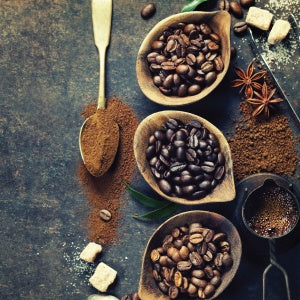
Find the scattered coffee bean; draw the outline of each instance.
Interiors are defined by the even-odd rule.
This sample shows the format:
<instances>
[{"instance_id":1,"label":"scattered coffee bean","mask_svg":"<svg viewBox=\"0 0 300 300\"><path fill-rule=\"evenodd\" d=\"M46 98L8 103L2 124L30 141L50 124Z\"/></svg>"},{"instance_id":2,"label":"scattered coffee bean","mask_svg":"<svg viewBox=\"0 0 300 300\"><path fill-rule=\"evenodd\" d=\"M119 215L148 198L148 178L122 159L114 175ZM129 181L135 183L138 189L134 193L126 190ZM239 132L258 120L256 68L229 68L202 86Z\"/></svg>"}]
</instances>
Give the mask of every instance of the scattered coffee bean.
<instances>
[{"instance_id":1,"label":"scattered coffee bean","mask_svg":"<svg viewBox=\"0 0 300 300\"><path fill-rule=\"evenodd\" d=\"M213 32L209 25L205 23L199 24L188 24L180 23L173 27L167 28L158 39L152 42L151 47L151 51L147 56L148 65L152 74L154 84L164 95L175 95L181 97L191 96L198 94L204 89L213 83L218 73L223 72L224 64L221 54L221 38L217 33ZM207 79L204 75L213 71L213 75L210 74Z\"/></svg>"},{"instance_id":2,"label":"scattered coffee bean","mask_svg":"<svg viewBox=\"0 0 300 300\"><path fill-rule=\"evenodd\" d=\"M149 162L150 168L153 175L158 180L158 185L162 192L168 195L188 199L200 199L213 190L221 181L225 174L225 157L220 151L219 142L215 135L209 132L200 122L193 120L186 124L174 119L170 119L163 125L161 129L154 132L149 139L149 143L146 152L146 157ZM212 71L205 74L206 81L214 81L216 78L216 72ZM192 94L191 90L201 88L197 85L191 85L188 89L190 94Z\"/></svg>"},{"instance_id":3,"label":"scattered coffee bean","mask_svg":"<svg viewBox=\"0 0 300 300\"><path fill-rule=\"evenodd\" d=\"M150 256L153 268L153 277L157 284L159 289L171 299L181 298L185 296L194 297L202 299L210 298L214 295L217 288L221 285L222 279L222 275L230 269L233 263L229 248L229 252L220 253L219 242L226 242L230 246L225 233L221 232L216 232L210 228L204 227L199 223L192 223L188 225L176 227L170 230L170 234L165 236L162 242L162 246L152 250ZM166 243L171 246L166 250L167 256L161 256L157 263L156 257L153 261L153 253L164 253L159 250L165 248ZM174 247L175 241L179 248ZM205 242L206 238L210 242Z\"/></svg>"},{"instance_id":4,"label":"scattered coffee bean","mask_svg":"<svg viewBox=\"0 0 300 300\"><path fill-rule=\"evenodd\" d=\"M230 10L236 18L241 18L243 17L243 13L242 9L240 5L237 1L232 1L229 3L230 9Z\"/></svg>"},{"instance_id":5,"label":"scattered coffee bean","mask_svg":"<svg viewBox=\"0 0 300 300\"><path fill-rule=\"evenodd\" d=\"M221 10L229 11L230 7L229 5L229 1L225 0L220 0L218 4L218 9Z\"/></svg>"},{"instance_id":6,"label":"scattered coffee bean","mask_svg":"<svg viewBox=\"0 0 300 300\"><path fill-rule=\"evenodd\" d=\"M239 34L244 34L247 30L248 26L247 26L246 22L237 22L239 23L236 23L233 25L233 29L234 33Z\"/></svg>"},{"instance_id":7,"label":"scattered coffee bean","mask_svg":"<svg viewBox=\"0 0 300 300\"><path fill-rule=\"evenodd\" d=\"M255 4L255 0L240 0L241 7L242 6L245 8L249 8L249 7L254 5Z\"/></svg>"},{"instance_id":8,"label":"scattered coffee bean","mask_svg":"<svg viewBox=\"0 0 300 300\"><path fill-rule=\"evenodd\" d=\"M99 215L101 219L105 221L109 221L111 218L112 217L110 212L108 210L104 209L101 210Z\"/></svg>"},{"instance_id":9,"label":"scattered coffee bean","mask_svg":"<svg viewBox=\"0 0 300 300\"><path fill-rule=\"evenodd\" d=\"M156 7L154 3L148 3L146 4L145 4L141 10L141 14L142 18L147 19L148 19L154 15L156 11Z\"/></svg>"}]
</instances>

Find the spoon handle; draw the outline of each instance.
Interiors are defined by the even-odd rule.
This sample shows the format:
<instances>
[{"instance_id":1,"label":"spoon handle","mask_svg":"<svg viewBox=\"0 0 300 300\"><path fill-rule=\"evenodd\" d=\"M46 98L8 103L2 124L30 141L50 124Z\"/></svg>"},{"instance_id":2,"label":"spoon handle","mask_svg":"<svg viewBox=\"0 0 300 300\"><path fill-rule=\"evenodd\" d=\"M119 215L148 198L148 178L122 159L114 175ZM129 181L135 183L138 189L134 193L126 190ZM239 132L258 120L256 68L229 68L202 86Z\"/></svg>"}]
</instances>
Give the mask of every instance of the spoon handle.
<instances>
[{"instance_id":1,"label":"spoon handle","mask_svg":"<svg viewBox=\"0 0 300 300\"><path fill-rule=\"evenodd\" d=\"M112 0L92 0L92 16L94 36L94 41L99 53L99 59L100 63L99 65L100 69L99 88L97 108L105 109L105 65L106 50L110 40L111 21L112 15Z\"/></svg>"}]
</instances>

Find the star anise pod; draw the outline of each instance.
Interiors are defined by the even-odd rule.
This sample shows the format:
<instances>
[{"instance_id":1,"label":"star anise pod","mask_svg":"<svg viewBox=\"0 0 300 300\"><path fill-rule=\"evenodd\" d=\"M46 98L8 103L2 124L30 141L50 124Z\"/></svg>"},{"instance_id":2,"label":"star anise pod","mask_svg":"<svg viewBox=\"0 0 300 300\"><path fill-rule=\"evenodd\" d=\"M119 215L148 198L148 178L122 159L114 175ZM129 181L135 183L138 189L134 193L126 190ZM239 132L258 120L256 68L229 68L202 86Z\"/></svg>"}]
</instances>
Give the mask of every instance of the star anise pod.
<instances>
[{"instance_id":1,"label":"star anise pod","mask_svg":"<svg viewBox=\"0 0 300 300\"><path fill-rule=\"evenodd\" d=\"M248 98L252 98L253 96L253 88L257 90L261 90L263 86L256 81L260 79L266 74L266 71L259 71L258 73L254 73L254 63L252 60L251 62L248 66L246 72L245 72L241 69L237 67L235 68L235 72L239 78L232 81L231 86L233 87L237 87L241 86L240 92L244 91L246 97Z\"/></svg>"},{"instance_id":2,"label":"star anise pod","mask_svg":"<svg viewBox=\"0 0 300 300\"><path fill-rule=\"evenodd\" d=\"M266 83L265 81L262 87L261 94L257 93L259 92L254 91L254 94L259 98L250 98L246 101L253 105L257 106L257 108L253 111L252 115L255 116L259 115L260 113L264 112L265 117L269 118L270 114L270 108L273 108L272 104L276 103L281 102L284 100L280 98L271 99L276 91L276 88L271 90L272 91L268 92L268 87Z\"/></svg>"}]
</instances>

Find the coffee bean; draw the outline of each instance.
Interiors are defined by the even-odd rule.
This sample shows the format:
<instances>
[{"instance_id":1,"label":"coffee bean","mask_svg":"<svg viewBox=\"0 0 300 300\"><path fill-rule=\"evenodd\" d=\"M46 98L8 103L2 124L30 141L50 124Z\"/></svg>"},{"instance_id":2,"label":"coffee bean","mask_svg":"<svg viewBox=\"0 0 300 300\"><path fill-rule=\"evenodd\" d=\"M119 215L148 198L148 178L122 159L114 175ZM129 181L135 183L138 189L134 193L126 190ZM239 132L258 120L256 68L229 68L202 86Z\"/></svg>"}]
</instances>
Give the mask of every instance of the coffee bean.
<instances>
[{"instance_id":1,"label":"coffee bean","mask_svg":"<svg viewBox=\"0 0 300 300\"><path fill-rule=\"evenodd\" d=\"M204 62L201 66L201 70L205 73L207 73L213 70L214 68L213 62L209 61Z\"/></svg>"},{"instance_id":2,"label":"coffee bean","mask_svg":"<svg viewBox=\"0 0 300 300\"><path fill-rule=\"evenodd\" d=\"M230 7L229 5L229 1L225 0L220 0L218 4L218 9L221 10L229 11Z\"/></svg>"},{"instance_id":3,"label":"coffee bean","mask_svg":"<svg viewBox=\"0 0 300 300\"><path fill-rule=\"evenodd\" d=\"M163 282L159 282L158 284L159 288L163 293L167 294L168 293L168 289L167 285Z\"/></svg>"},{"instance_id":4,"label":"coffee bean","mask_svg":"<svg viewBox=\"0 0 300 300\"><path fill-rule=\"evenodd\" d=\"M195 294L196 296L196 294L198 290L198 289L194 284L190 283L189 284L187 291L189 295L194 297Z\"/></svg>"},{"instance_id":5,"label":"coffee bean","mask_svg":"<svg viewBox=\"0 0 300 300\"><path fill-rule=\"evenodd\" d=\"M164 179L161 179L158 183L159 187L162 191L164 193L168 195L171 194L172 190L172 188L168 181Z\"/></svg>"},{"instance_id":6,"label":"coffee bean","mask_svg":"<svg viewBox=\"0 0 300 300\"><path fill-rule=\"evenodd\" d=\"M215 51L219 49L219 45L213 41L209 42L207 46L210 51Z\"/></svg>"},{"instance_id":7,"label":"coffee bean","mask_svg":"<svg viewBox=\"0 0 300 300\"><path fill-rule=\"evenodd\" d=\"M215 292L215 287L211 284L207 284L205 288L204 289L204 293L206 296L207 297L211 297Z\"/></svg>"},{"instance_id":8,"label":"coffee bean","mask_svg":"<svg viewBox=\"0 0 300 300\"><path fill-rule=\"evenodd\" d=\"M156 40L152 42L151 46L153 50L158 51L162 49L163 49L163 48L165 45L165 43L161 41Z\"/></svg>"},{"instance_id":9,"label":"coffee bean","mask_svg":"<svg viewBox=\"0 0 300 300\"><path fill-rule=\"evenodd\" d=\"M237 18L242 18L243 16L243 12L241 7L237 1L232 1L229 3L230 9L230 10L234 15Z\"/></svg>"},{"instance_id":10,"label":"coffee bean","mask_svg":"<svg viewBox=\"0 0 300 300\"><path fill-rule=\"evenodd\" d=\"M134 292L131 296L132 300L140 300L140 298L137 292Z\"/></svg>"},{"instance_id":11,"label":"coffee bean","mask_svg":"<svg viewBox=\"0 0 300 300\"><path fill-rule=\"evenodd\" d=\"M241 7L242 6L245 8L249 8L249 7L254 5L255 4L255 0L240 0Z\"/></svg>"},{"instance_id":12,"label":"coffee bean","mask_svg":"<svg viewBox=\"0 0 300 300\"><path fill-rule=\"evenodd\" d=\"M151 17L155 14L156 10L155 4L153 3L149 3L144 5L141 11L141 14L142 18L147 19Z\"/></svg>"},{"instance_id":13,"label":"coffee bean","mask_svg":"<svg viewBox=\"0 0 300 300\"><path fill-rule=\"evenodd\" d=\"M228 253L224 253L222 260L222 262L225 268L230 268L232 266L233 262L232 258L231 257Z\"/></svg>"},{"instance_id":14,"label":"coffee bean","mask_svg":"<svg viewBox=\"0 0 300 300\"><path fill-rule=\"evenodd\" d=\"M234 33L239 34L244 34L247 30L248 27L246 22L237 22L239 23L235 23L233 26L233 29Z\"/></svg>"},{"instance_id":15,"label":"coffee bean","mask_svg":"<svg viewBox=\"0 0 300 300\"><path fill-rule=\"evenodd\" d=\"M189 71L189 66L185 64L181 64L176 67L176 72L181 75L187 74Z\"/></svg>"},{"instance_id":16,"label":"coffee bean","mask_svg":"<svg viewBox=\"0 0 300 300\"><path fill-rule=\"evenodd\" d=\"M110 212L108 210L104 209L101 210L99 215L102 220L107 221L111 220L112 217Z\"/></svg>"},{"instance_id":17,"label":"coffee bean","mask_svg":"<svg viewBox=\"0 0 300 300\"><path fill-rule=\"evenodd\" d=\"M182 272L187 271L189 271L192 267L192 263L189 261L181 261L177 263L177 269Z\"/></svg>"},{"instance_id":18,"label":"coffee bean","mask_svg":"<svg viewBox=\"0 0 300 300\"><path fill-rule=\"evenodd\" d=\"M205 274L208 279L212 279L214 276L213 272L213 268L211 266L207 265L203 270Z\"/></svg>"},{"instance_id":19,"label":"coffee bean","mask_svg":"<svg viewBox=\"0 0 300 300\"><path fill-rule=\"evenodd\" d=\"M210 284L211 284L216 287L218 287L221 283L222 280L221 280L220 276L215 276L210 280Z\"/></svg>"},{"instance_id":20,"label":"coffee bean","mask_svg":"<svg viewBox=\"0 0 300 300\"><path fill-rule=\"evenodd\" d=\"M179 97L183 97L187 95L187 90L188 88L186 84L182 84L178 87L177 94Z\"/></svg>"},{"instance_id":21,"label":"coffee bean","mask_svg":"<svg viewBox=\"0 0 300 300\"><path fill-rule=\"evenodd\" d=\"M132 299L129 295L126 295L122 296L121 300L132 300Z\"/></svg>"},{"instance_id":22,"label":"coffee bean","mask_svg":"<svg viewBox=\"0 0 300 300\"><path fill-rule=\"evenodd\" d=\"M200 279L201 279L206 276L205 272L202 270L197 269L193 270L191 274L192 276L197 278Z\"/></svg>"},{"instance_id":23,"label":"coffee bean","mask_svg":"<svg viewBox=\"0 0 300 300\"><path fill-rule=\"evenodd\" d=\"M198 297L201 299L205 299L206 297L206 296L202 288L199 288L198 291Z\"/></svg>"},{"instance_id":24,"label":"coffee bean","mask_svg":"<svg viewBox=\"0 0 300 300\"><path fill-rule=\"evenodd\" d=\"M177 44L177 41L174 39L170 39L167 43L166 47L166 51L170 52L174 52L176 50L178 42Z\"/></svg>"},{"instance_id":25,"label":"coffee bean","mask_svg":"<svg viewBox=\"0 0 300 300\"><path fill-rule=\"evenodd\" d=\"M218 167L217 168L215 174L215 179L220 180L221 180L225 173L225 168L224 166L220 166Z\"/></svg>"},{"instance_id":26,"label":"coffee bean","mask_svg":"<svg viewBox=\"0 0 300 300\"><path fill-rule=\"evenodd\" d=\"M197 186L191 185L186 185L188 186L183 186L182 189L183 194L187 195L185 196L190 196L195 191L196 187Z\"/></svg>"},{"instance_id":27,"label":"coffee bean","mask_svg":"<svg viewBox=\"0 0 300 300\"><path fill-rule=\"evenodd\" d=\"M222 60L221 56L217 56L213 61L215 66L216 71L221 72L223 70L224 66L223 60Z\"/></svg>"},{"instance_id":28,"label":"coffee bean","mask_svg":"<svg viewBox=\"0 0 300 300\"><path fill-rule=\"evenodd\" d=\"M198 233L195 233L191 235L189 239L192 244L198 244L202 242L203 241L203 237L202 234Z\"/></svg>"}]
</instances>

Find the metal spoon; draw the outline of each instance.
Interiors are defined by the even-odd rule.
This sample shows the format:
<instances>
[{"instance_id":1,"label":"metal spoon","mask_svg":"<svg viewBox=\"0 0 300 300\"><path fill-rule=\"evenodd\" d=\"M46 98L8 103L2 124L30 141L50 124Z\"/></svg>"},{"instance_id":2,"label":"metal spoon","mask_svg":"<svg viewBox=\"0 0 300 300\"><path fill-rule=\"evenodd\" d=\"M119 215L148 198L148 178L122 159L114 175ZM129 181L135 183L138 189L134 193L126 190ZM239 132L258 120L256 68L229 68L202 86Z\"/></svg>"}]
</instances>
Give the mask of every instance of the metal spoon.
<instances>
[{"instance_id":1,"label":"metal spoon","mask_svg":"<svg viewBox=\"0 0 300 300\"><path fill-rule=\"evenodd\" d=\"M106 49L109 44L110 38L111 21L112 13L112 0L92 0L92 18L95 44L98 50L100 59L100 69L99 90L97 106L97 110L103 110L101 113L101 120L97 115L97 113L87 118L81 127L79 137L79 148L82 159L89 172L96 177L101 176L109 169L113 162L117 151L119 140L119 128L117 124L105 110L105 105L106 101L105 96L105 61ZM100 139L106 141L103 144L101 153L94 153L100 156L96 158L99 162L98 166L91 166L85 159L87 156L85 150L85 145L82 138L85 132L85 128L90 124L97 121L98 124L96 129L98 133L104 137ZM100 141L99 140L93 141L96 143Z\"/></svg>"}]
</instances>

